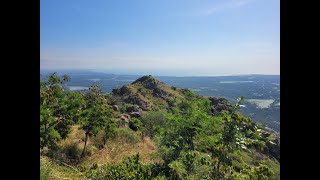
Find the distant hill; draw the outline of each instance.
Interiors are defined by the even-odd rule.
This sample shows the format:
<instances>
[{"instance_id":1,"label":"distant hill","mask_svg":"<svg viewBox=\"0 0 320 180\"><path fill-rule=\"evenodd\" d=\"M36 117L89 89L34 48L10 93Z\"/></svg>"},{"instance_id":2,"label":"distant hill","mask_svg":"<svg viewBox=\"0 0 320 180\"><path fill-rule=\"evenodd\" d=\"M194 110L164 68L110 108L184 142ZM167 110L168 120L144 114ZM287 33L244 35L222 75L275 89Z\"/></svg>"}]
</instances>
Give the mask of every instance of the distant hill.
<instances>
[{"instance_id":1,"label":"distant hill","mask_svg":"<svg viewBox=\"0 0 320 180\"><path fill-rule=\"evenodd\" d=\"M150 76L144 76L139 78L135 81L128 85L123 86L112 90L113 95L119 100L124 103L133 105L137 111L144 111L157 110L162 109L169 110L179 103L185 100L191 100L197 98L209 98L211 102L213 107L212 111L214 114L221 111L225 110L229 110L231 106L228 104L227 100L223 98L213 97L207 97L199 95L186 88L178 88L173 86L169 86L153 77L154 76L148 75ZM128 108L130 109L126 112L130 112L132 108Z\"/></svg>"},{"instance_id":2,"label":"distant hill","mask_svg":"<svg viewBox=\"0 0 320 180\"><path fill-rule=\"evenodd\" d=\"M167 108L173 105L174 102L180 102L186 99L191 99L193 94L190 90L167 86L167 85L151 76L144 76L129 84L131 85L125 85L119 88L113 89L112 92L114 95L119 97L123 102L135 105L138 105L140 109L145 111L154 109L158 106L165 107Z\"/></svg>"}]
</instances>

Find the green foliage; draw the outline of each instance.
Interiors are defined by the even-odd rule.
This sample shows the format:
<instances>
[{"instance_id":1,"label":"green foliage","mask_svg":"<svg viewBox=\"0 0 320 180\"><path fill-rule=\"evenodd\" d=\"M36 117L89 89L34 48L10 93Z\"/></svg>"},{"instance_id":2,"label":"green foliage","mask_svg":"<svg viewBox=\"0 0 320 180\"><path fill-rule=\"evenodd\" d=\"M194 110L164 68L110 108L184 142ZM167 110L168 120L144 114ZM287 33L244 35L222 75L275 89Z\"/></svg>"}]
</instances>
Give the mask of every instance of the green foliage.
<instances>
[{"instance_id":1,"label":"green foliage","mask_svg":"<svg viewBox=\"0 0 320 180\"><path fill-rule=\"evenodd\" d=\"M261 132L261 127L239 113L237 111L243 98L239 98L230 111L224 111L213 116L211 103L209 99L198 96L188 89L179 89L187 98L178 100L171 95L166 100L169 105L155 102L153 108L159 110L143 113L142 118L131 118L129 122L129 128L116 128L114 113L110 104L118 104L121 111L125 112L130 104L122 102L110 95L103 95L98 85L91 86L88 92L82 94L78 92L69 92L64 90L64 83L71 79L67 76L59 77L54 73L48 76L48 81L40 81L40 147L49 147L48 155L54 159L67 163L78 160L85 155L98 151L97 147L102 148L102 139L105 146L108 138L126 145L141 142L140 134L150 136L157 144L158 155L161 159L161 164L156 163L147 165L141 163L139 154L128 158L121 163L99 166L95 164L89 169L85 169L87 178L94 179L269 179L279 176L278 165L270 159L263 159L256 153L250 152L277 153L277 148L281 143L274 138L266 136L265 132ZM76 123L85 131L84 144L82 153L76 142L57 149L57 142L67 137L70 132L70 126ZM41 164L40 167L41 179L49 179L50 170ZM90 136L96 136L90 142L96 146L88 146L94 149L86 150L87 141ZM147 94L149 90L142 87L136 93ZM135 91L130 90L130 94L134 97ZM146 99L155 97L146 95ZM175 87L170 87L175 91ZM227 101L222 103L227 105ZM152 86L152 83L147 85Z\"/></svg>"},{"instance_id":2,"label":"green foliage","mask_svg":"<svg viewBox=\"0 0 320 180\"><path fill-rule=\"evenodd\" d=\"M195 97L196 97L196 94L190 90L188 89L183 89L182 91L184 95L190 98Z\"/></svg>"},{"instance_id":3,"label":"green foliage","mask_svg":"<svg viewBox=\"0 0 320 180\"><path fill-rule=\"evenodd\" d=\"M141 130L141 129L143 125L141 121L139 120L141 119L135 118L131 118L129 124L130 129L131 129L135 131Z\"/></svg>"},{"instance_id":4,"label":"green foliage","mask_svg":"<svg viewBox=\"0 0 320 180\"><path fill-rule=\"evenodd\" d=\"M111 108L107 103L104 98L98 85L94 85L89 88L89 92L84 94L84 106L81 113L81 122L80 120L81 127L85 132L91 135L93 135L97 133L99 129L100 128L105 125L111 114Z\"/></svg>"},{"instance_id":5,"label":"green foliage","mask_svg":"<svg viewBox=\"0 0 320 180\"><path fill-rule=\"evenodd\" d=\"M187 152L182 152L180 156L177 161L172 161L169 165L169 166L176 174L179 178L180 179L210 179L211 171L210 165L212 164L210 157L204 154L197 151L189 151Z\"/></svg>"},{"instance_id":6,"label":"green foliage","mask_svg":"<svg viewBox=\"0 0 320 180\"><path fill-rule=\"evenodd\" d=\"M114 137L115 135L116 130L115 132L116 127L115 120L112 118L108 120L110 121L106 123L103 129L105 133L105 135L103 139L104 141L104 145L106 144L106 140Z\"/></svg>"},{"instance_id":7,"label":"green foliage","mask_svg":"<svg viewBox=\"0 0 320 180\"><path fill-rule=\"evenodd\" d=\"M161 111L150 111L142 116L141 121L143 125L142 130L144 132L148 135L152 137L154 136L155 132L157 132L161 126L162 128L166 122L164 115L165 113Z\"/></svg>"},{"instance_id":8,"label":"green foliage","mask_svg":"<svg viewBox=\"0 0 320 180\"><path fill-rule=\"evenodd\" d=\"M70 127L77 119L79 110L81 106L81 100L80 96L71 92L67 93L64 88L65 83L71 79L68 76L64 75L60 77L57 76L56 73L51 73L48 77L46 81L40 81L40 147L42 148L46 147L51 148L56 148L56 142L61 139L65 139L69 133Z\"/></svg>"},{"instance_id":9,"label":"green foliage","mask_svg":"<svg viewBox=\"0 0 320 180\"><path fill-rule=\"evenodd\" d=\"M78 145L77 143L70 143L72 144L68 144L62 148L62 153L66 155L67 159L73 161L78 161L80 159L81 155L81 150Z\"/></svg>"},{"instance_id":10,"label":"green foliage","mask_svg":"<svg viewBox=\"0 0 320 180\"><path fill-rule=\"evenodd\" d=\"M115 130L115 134L114 139L117 141L122 143L123 144L125 143L130 144L134 144L139 142L140 141L140 137L138 133L131 130L132 129L126 128L118 128L116 129Z\"/></svg>"},{"instance_id":11,"label":"green foliage","mask_svg":"<svg viewBox=\"0 0 320 180\"><path fill-rule=\"evenodd\" d=\"M107 101L104 97L100 89L99 85L94 85L89 87L89 92L88 92L83 95L84 101L84 106L81 113L81 119L80 123L81 127L85 132L85 143L83 151L82 156L84 155L87 141L89 136L96 135L103 127L107 127L103 130L109 131L112 126L107 126L108 124L113 123L111 119L112 111L112 109L110 105L108 105Z\"/></svg>"},{"instance_id":12,"label":"green foliage","mask_svg":"<svg viewBox=\"0 0 320 180\"><path fill-rule=\"evenodd\" d=\"M236 173L234 176L235 179L240 179L257 180L267 180L271 177L270 176L274 174L268 167L262 164L261 164L257 167L253 167L246 165L244 167L240 172L241 173Z\"/></svg>"},{"instance_id":13,"label":"green foliage","mask_svg":"<svg viewBox=\"0 0 320 180\"><path fill-rule=\"evenodd\" d=\"M179 156L181 151L195 150L195 139L199 133L204 129L202 127L203 123L212 120L212 116L207 114L207 109L205 100L201 101L202 100L195 100L193 101L185 101L180 104L181 112L174 114L168 114L166 117L166 122L167 122L163 128L162 127L163 131L160 131L158 143L160 148L160 152L165 163L168 164L172 161L176 160Z\"/></svg>"},{"instance_id":14,"label":"green foliage","mask_svg":"<svg viewBox=\"0 0 320 180\"><path fill-rule=\"evenodd\" d=\"M132 157L129 157L124 161L120 164L114 164L104 165L100 167L95 166L86 174L87 178L92 179L124 179L133 180L140 179L138 180L152 179L153 176L152 171L152 165L145 165L141 163L139 154L137 154Z\"/></svg>"},{"instance_id":15,"label":"green foliage","mask_svg":"<svg viewBox=\"0 0 320 180\"><path fill-rule=\"evenodd\" d=\"M55 122L55 118L52 116L52 112L49 108L45 109L44 107L40 107L40 147L42 148L46 146L50 148L51 149L56 148L56 142L61 139L59 132L55 129L55 126L51 126L49 125Z\"/></svg>"}]
</instances>

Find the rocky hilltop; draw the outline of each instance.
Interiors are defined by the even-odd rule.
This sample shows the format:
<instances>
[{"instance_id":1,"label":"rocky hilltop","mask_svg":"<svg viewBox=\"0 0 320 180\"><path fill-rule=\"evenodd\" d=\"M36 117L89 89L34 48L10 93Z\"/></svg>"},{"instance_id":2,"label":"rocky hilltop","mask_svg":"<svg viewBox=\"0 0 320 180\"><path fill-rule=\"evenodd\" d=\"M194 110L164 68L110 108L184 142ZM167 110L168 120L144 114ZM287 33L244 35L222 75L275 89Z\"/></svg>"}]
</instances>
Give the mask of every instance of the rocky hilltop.
<instances>
[{"instance_id":1,"label":"rocky hilltop","mask_svg":"<svg viewBox=\"0 0 320 180\"><path fill-rule=\"evenodd\" d=\"M169 109L173 107L178 103L185 100L191 100L196 98L203 97L194 93L188 89L184 88L178 88L173 86L169 86L150 75L141 77L135 81L128 85L123 86L112 90L113 95L125 103L130 105L124 111L129 113L137 111L146 111L162 109ZM213 107L212 110L213 114L216 114L224 110L229 110L231 106L226 99L217 97L209 97Z\"/></svg>"}]
</instances>

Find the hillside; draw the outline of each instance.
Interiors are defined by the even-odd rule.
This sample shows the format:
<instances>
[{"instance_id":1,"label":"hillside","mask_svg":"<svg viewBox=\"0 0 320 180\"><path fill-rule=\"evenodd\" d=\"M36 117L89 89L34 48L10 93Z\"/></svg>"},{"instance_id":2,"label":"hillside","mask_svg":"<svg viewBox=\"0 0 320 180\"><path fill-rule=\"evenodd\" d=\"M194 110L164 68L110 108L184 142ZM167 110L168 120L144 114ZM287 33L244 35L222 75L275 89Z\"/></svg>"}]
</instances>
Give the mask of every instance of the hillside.
<instances>
[{"instance_id":1,"label":"hillside","mask_svg":"<svg viewBox=\"0 0 320 180\"><path fill-rule=\"evenodd\" d=\"M143 76L135 81L129 85L125 85L119 88L113 89L112 92L115 96L120 98L122 102L126 102L125 103L139 106L138 109L145 111L152 110L156 109L160 107L168 107L173 106L174 103L180 102L187 99L187 93L190 92L186 89L182 89L168 86L151 76Z\"/></svg>"},{"instance_id":2,"label":"hillside","mask_svg":"<svg viewBox=\"0 0 320 180\"><path fill-rule=\"evenodd\" d=\"M53 74L48 82L41 82L40 103L40 115L41 169L42 179L117 179L121 178L130 179L136 178L141 179L224 179L232 178L237 179L246 179L254 177L260 179L280 179L280 139L278 135L274 134L254 123L250 119L237 112L241 99L235 105L231 105L226 99L215 97L207 97L198 95L187 89L168 86L151 76L144 76L129 84L112 90L112 94L102 94L98 86L92 86L85 92L77 92L63 91L62 86L55 86L57 82L63 83L66 77L58 81L59 77Z\"/></svg>"},{"instance_id":3,"label":"hillside","mask_svg":"<svg viewBox=\"0 0 320 180\"><path fill-rule=\"evenodd\" d=\"M170 110L175 107L180 103L184 101L192 100L202 98L209 98L213 106L212 113L216 114L224 110L230 110L231 106L226 99L217 97L206 97L196 94L190 90L186 88L180 88L169 86L150 75L148 76L144 76L131 83L130 85L125 85L121 87L112 90L113 98L117 100L113 105L125 106L123 112L132 113L130 112L137 111L139 112L144 111L159 110L161 109Z\"/></svg>"}]
</instances>

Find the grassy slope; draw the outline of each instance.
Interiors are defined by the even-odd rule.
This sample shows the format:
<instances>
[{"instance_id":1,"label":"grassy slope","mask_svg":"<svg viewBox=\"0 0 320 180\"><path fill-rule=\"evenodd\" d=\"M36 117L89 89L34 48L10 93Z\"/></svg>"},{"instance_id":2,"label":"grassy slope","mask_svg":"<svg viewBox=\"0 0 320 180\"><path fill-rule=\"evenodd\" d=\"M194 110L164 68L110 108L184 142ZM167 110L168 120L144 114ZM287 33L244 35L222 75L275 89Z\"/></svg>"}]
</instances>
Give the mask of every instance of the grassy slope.
<instances>
[{"instance_id":1,"label":"grassy slope","mask_svg":"<svg viewBox=\"0 0 320 180\"><path fill-rule=\"evenodd\" d=\"M129 143L121 141L119 138L108 141L105 148L98 150L93 144L98 143L100 138L98 135L95 139L94 137L88 139L87 146L87 150L92 152L92 154L84 159L81 163L76 166L90 168L95 163L99 165L113 163L120 163L124 159L129 156L139 153L141 158L141 161L146 164L151 163L159 162L159 158L154 155L157 149L153 141L149 137L145 137L145 138L135 143ZM45 156L40 156L41 165L42 177L46 177L46 171L48 174L49 179L83 179L83 174L74 165L74 167L51 159ZM79 130L79 125L72 126L72 130L68 138L60 142L59 145L62 148L72 144L76 142L78 144L78 148L82 150L84 143L78 140L83 139L85 135L83 130Z\"/></svg>"},{"instance_id":2,"label":"grassy slope","mask_svg":"<svg viewBox=\"0 0 320 180\"><path fill-rule=\"evenodd\" d=\"M102 137L96 136L98 137L89 139L88 144L88 150L95 149L92 154L84 159L78 166L89 168L95 163L99 165L112 163L113 162L118 163L127 157L135 154L139 152L140 153L142 162L147 164L161 161L155 155L157 148L152 140L148 137L135 143L129 143L123 142L118 139L113 139L112 141L108 141L106 147L100 150L93 146L95 143L99 143L98 140ZM49 179L83 179L83 173L81 172L75 167L68 165L59 163L48 158L49 157L41 156L40 158L42 170L40 170L44 173L49 170ZM234 156L233 165L241 167L241 159L245 162L251 165L258 165L257 161L259 161L267 165L275 173L273 179L280 179L280 164L276 160L272 160L264 155L254 150L250 152L240 152L239 156ZM73 126L72 131L67 139L60 142L59 146L64 147L78 141L84 137L84 132L81 130L79 130L79 126ZM83 142L80 142L78 147L81 149L83 148Z\"/></svg>"},{"instance_id":3,"label":"grassy slope","mask_svg":"<svg viewBox=\"0 0 320 180\"><path fill-rule=\"evenodd\" d=\"M61 164L58 162L52 160L45 156L40 156L40 179L43 180L48 179L53 180L68 179L70 180L81 179L83 178L83 174L80 172L74 167L67 165Z\"/></svg>"}]
</instances>

